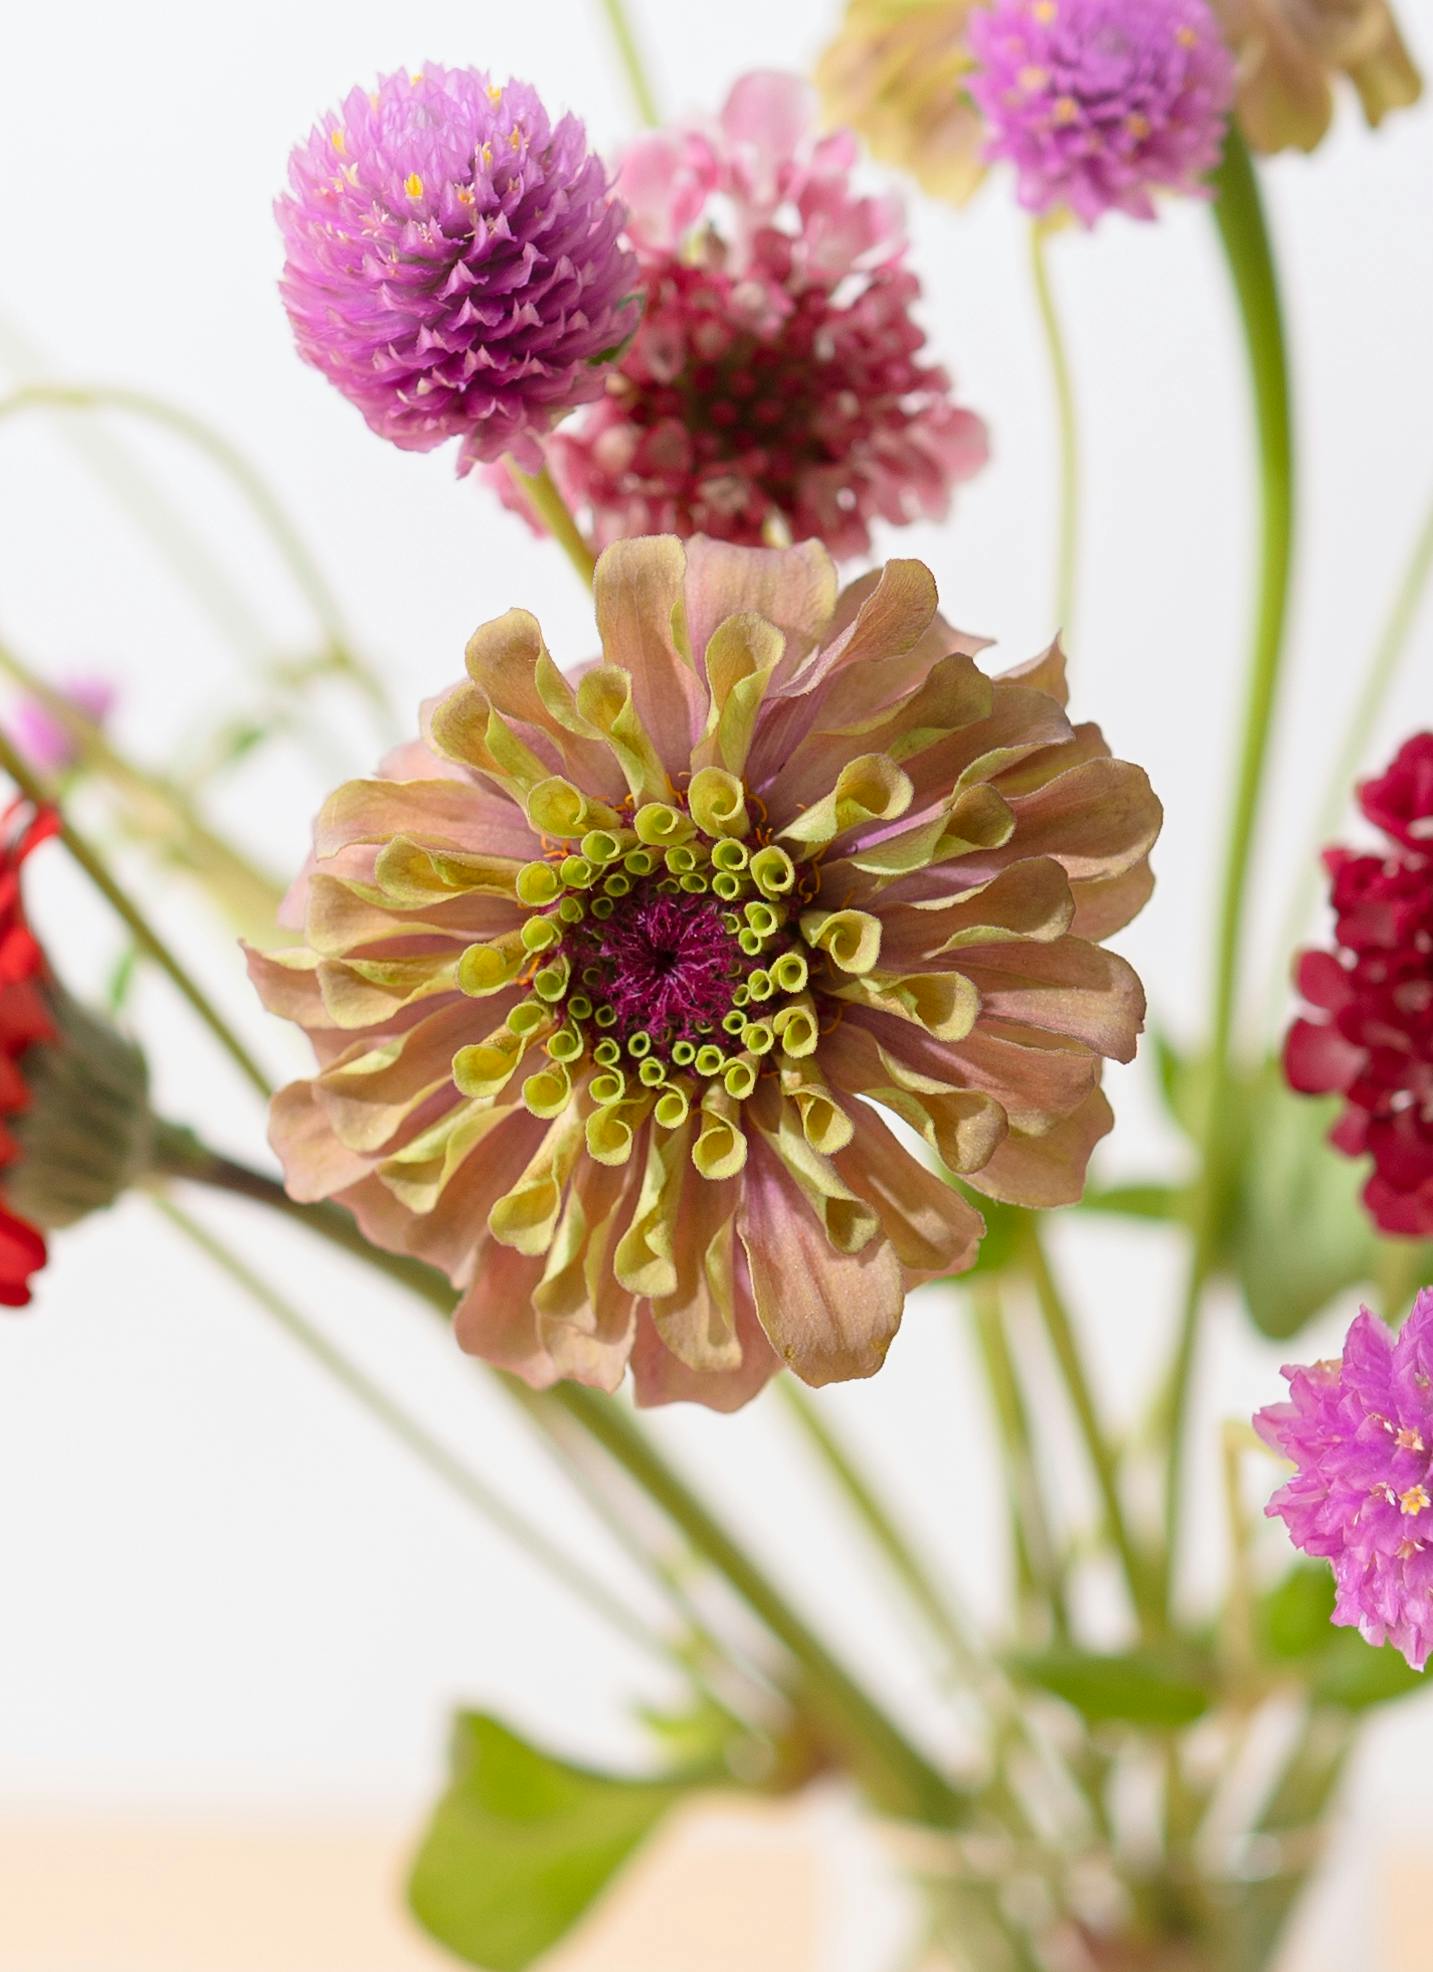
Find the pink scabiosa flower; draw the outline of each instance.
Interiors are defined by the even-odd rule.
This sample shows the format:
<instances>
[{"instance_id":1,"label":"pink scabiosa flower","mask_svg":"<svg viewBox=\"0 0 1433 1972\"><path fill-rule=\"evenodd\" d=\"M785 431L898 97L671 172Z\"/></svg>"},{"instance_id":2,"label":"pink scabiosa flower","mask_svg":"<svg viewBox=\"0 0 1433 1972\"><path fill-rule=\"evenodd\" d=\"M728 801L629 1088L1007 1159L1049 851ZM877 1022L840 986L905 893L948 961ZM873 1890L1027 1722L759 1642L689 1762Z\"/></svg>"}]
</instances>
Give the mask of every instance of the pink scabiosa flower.
<instances>
[{"instance_id":1,"label":"pink scabiosa flower","mask_svg":"<svg viewBox=\"0 0 1433 1972\"><path fill-rule=\"evenodd\" d=\"M17 747L30 764L46 774L61 774L75 766L78 756L74 734L51 707L35 696L18 700L7 726ZM96 725L102 725L114 707L116 692L112 682L99 677L76 677L58 687L58 695L77 712Z\"/></svg>"},{"instance_id":2,"label":"pink scabiosa flower","mask_svg":"<svg viewBox=\"0 0 1433 1972\"><path fill-rule=\"evenodd\" d=\"M1287 1080L1298 1093L1343 1095L1346 1104L1329 1140L1349 1157L1372 1156L1372 1170L1363 1201L1381 1231L1421 1238L1433 1237L1433 733L1421 733L1408 740L1385 773L1359 788L1363 815L1388 836L1390 847L1370 854L1333 847L1325 852L1335 918L1334 949L1306 951L1298 961L1295 980L1308 1009L1290 1028L1284 1058Z\"/></svg>"},{"instance_id":3,"label":"pink scabiosa flower","mask_svg":"<svg viewBox=\"0 0 1433 1972\"><path fill-rule=\"evenodd\" d=\"M848 133L817 137L811 93L794 77L759 72L736 84L717 122L663 130L636 141L620 164L616 187L630 208L629 236L640 262L644 307L642 326L608 379L605 396L553 438L548 455L558 483L599 544L650 532L699 533L753 547L776 536L821 539L840 559L867 551L872 522L944 517L955 485L975 473L988 456L985 425L954 402L947 373L924 359L924 335L912 315L920 284L905 263L907 244L897 203L858 194L851 177L857 146Z\"/></svg>"},{"instance_id":4,"label":"pink scabiosa flower","mask_svg":"<svg viewBox=\"0 0 1433 1972\"><path fill-rule=\"evenodd\" d=\"M372 93L355 88L338 113L328 112L289 159L289 188L275 204L287 254L281 289L301 353L358 407L373 430L406 450L425 451L457 437L460 471L508 453L533 470L541 463L537 441L559 417L602 393L605 367L636 327L635 263L619 242L623 213L577 119L568 115L554 125L536 92L524 82L492 83L484 72L430 65L419 74L386 75Z\"/></svg>"},{"instance_id":5,"label":"pink scabiosa flower","mask_svg":"<svg viewBox=\"0 0 1433 1972\"><path fill-rule=\"evenodd\" d=\"M293 1196L341 1200L375 1243L441 1266L461 1292L456 1329L463 1347L542 1386L562 1377L613 1389L631 1364L639 1401L739 1406L783 1363L811 1385L872 1374L886 1356L910 1286L972 1265L983 1227L975 1208L907 1147L920 1144L990 1197L1038 1206L1073 1201L1111 1112L1100 1087L1102 1060L1131 1056L1144 1009L1138 978L1100 943L1144 903L1160 809L1141 770L1111 758L1097 727L1069 723L1059 649L995 679L975 662L980 645L941 623L930 573L901 561L839 595L830 556L817 544L767 551L662 536L615 544L599 559L594 596L602 659L568 678L551 660L534 617L517 609L478 630L467 648L467 679L428 708L425 738L327 801L298 893L305 943L291 953L249 955L267 1006L308 1030L319 1068L277 1096L271 1130Z\"/></svg>"},{"instance_id":6,"label":"pink scabiosa flower","mask_svg":"<svg viewBox=\"0 0 1433 1972\"><path fill-rule=\"evenodd\" d=\"M1357 1628L1370 1644L1392 1643L1415 1669L1422 1670L1433 1647L1433 1289L1421 1291L1397 1339L1366 1309L1352 1322L1341 1359L1285 1368L1291 1400L1260 1410L1253 1422L1266 1443L1295 1463L1296 1473L1273 1497L1265 1511L1284 1520L1296 1548L1331 1562L1337 1590L1334 1623Z\"/></svg>"},{"instance_id":7,"label":"pink scabiosa flower","mask_svg":"<svg viewBox=\"0 0 1433 1972\"><path fill-rule=\"evenodd\" d=\"M989 11L975 13L968 24L969 44L977 64L968 84L989 125L988 156L1014 163L1021 205L1039 215L1066 208L1090 226L1112 209L1152 220L1154 190L1201 194L1205 177L1219 161L1234 89L1234 63L1206 0L996 0Z\"/></svg>"}]
</instances>

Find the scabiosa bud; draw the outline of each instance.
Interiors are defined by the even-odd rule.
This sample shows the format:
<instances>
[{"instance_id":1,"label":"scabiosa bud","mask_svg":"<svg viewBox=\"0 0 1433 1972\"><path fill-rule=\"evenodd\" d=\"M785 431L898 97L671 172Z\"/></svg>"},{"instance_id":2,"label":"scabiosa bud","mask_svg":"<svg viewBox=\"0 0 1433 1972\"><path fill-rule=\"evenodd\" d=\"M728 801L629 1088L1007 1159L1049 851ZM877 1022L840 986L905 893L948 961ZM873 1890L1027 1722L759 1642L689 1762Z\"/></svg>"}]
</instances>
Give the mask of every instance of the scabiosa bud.
<instances>
[{"instance_id":1,"label":"scabiosa bud","mask_svg":"<svg viewBox=\"0 0 1433 1972\"><path fill-rule=\"evenodd\" d=\"M389 74L372 93L357 88L291 153L288 190L275 205L287 252L281 289L301 353L354 403L374 430L404 449L424 451L458 437L460 471L508 453L534 471L540 463L537 441L564 413L602 393L605 365L636 328L635 262L619 243L623 215L580 122L569 114L554 125L535 90L520 81L498 86L480 71L428 65L420 74Z\"/></svg>"},{"instance_id":2,"label":"scabiosa bud","mask_svg":"<svg viewBox=\"0 0 1433 1972\"><path fill-rule=\"evenodd\" d=\"M455 1322L462 1346L542 1386L565 1376L613 1389L631 1365L639 1401L740 1405L783 1365L812 1385L875 1373L900 1322L907 1287L972 1265L984 1225L974 1209L888 1126L907 1125L945 1166L991 1197L1033 1207L1073 1202L1112 1113L1100 1086L1102 1061L1132 1055L1144 1008L1138 978L1100 943L1143 905L1160 810L1142 771L1112 758L1098 727L1068 720L1060 650L997 677L975 662L980 646L940 621L929 571L898 561L841 594L820 544L764 551L667 536L616 543L598 561L593 599L604 660L564 677L531 614L515 609L471 638L465 680L429 707L425 743L404 748L376 779L340 787L318 818L311 869L296 894L306 942L292 953L251 953L252 977L270 1009L308 1030L318 1066L275 1098L270 1129L294 1197L337 1197L374 1242L443 1267L462 1294Z\"/></svg>"},{"instance_id":3,"label":"scabiosa bud","mask_svg":"<svg viewBox=\"0 0 1433 1972\"><path fill-rule=\"evenodd\" d=\"M645 532L698 533L752 547L783 536L820 539L839 558L866 552L873 522L943 517L955 485L984 465L988 446L982 421L955 403L947 373L924 359L924 334L912 316L920 285L905 263L907 244L898 205L860 194L851 180L857 147L848 133L817 137L811 94L795 77L754 73L737 83L716 123L676 127L639 139L621 162L616 186L630 207L629 233L640 263L644 301L643 325L608 381L606 395L552 439L549 457L557 481L600 545Z\"/></svg>"},{"instance_id":4,"label":"scabiosa bud","mask_svg":"<svg viewBox=\"0 0 1433 1972\"><path fill-rule=\"evenodd\" d=\"M26 917L21 889L21 869L33 850L56 831L56 816L15 803L0 819L0 1179L0 1306L20 1307L31 1300L30 1279L47 1260L44 1229L60 1227L110 1203L146 1166L152 1127L143 1059L131 1043L76 1005L56 980Z\"/></svg>"},{"instance_id":5,"label":"scabiosa bud","mask_svg":"<svg viewBox=\"0 0 1433 1972\"><path fill-rule=\"evenodd\" d=\"M7 725L17 749L32 766L46 774L63 774L75 766L79 755L74 734L51 705L32 695L18 701ZM75 677L59 687L57 696L94 725L102 725L114 707L116 692L112 683L101 677Z\"/></svg>"},{"instance_id":6,"label":"scabiosa bud","mask_svg":"<svg viewBox=\"0 0 1433 1972\"><path fill-rule=\"evenodd\" d=\"M1206 0L999 0L969 21L969 42L978 66L968 83L989 124L988 156L1015 164L1021 205L1038 214L1066 207L1088 226L1113 209L1144 219L1154 218L1153 190L1198 194L1220 155L1234 89L1235 65Z\"/></svg>"},{"instance_id":7,"label":"scabiosa bud","mask_svg":"<svg viewBox=\"0 0 1433 1972\"><path fill-rule=\"evenodd\" d=\"M1377 126L1389 112L1414 104L1422 93L1422 79L1403 39L1388 0L1212 0L1238 59L1238 117L1244 134L1255 149L1267 153L1286 149L1313 150L1326 134L1334 116L1336 83L1345 77L1354 85L1368 123Z\"/></svg>"},{"instance_id":8,"label":"scabiosa bud","mask_svg":"<svg viewBox=\"0 0 1433 1972\"><path fill-rule=\"evenodd\" d=\"M1421 1291L1397 1339L1365 1308L1350 1327L1341 1359L1285 1368L1291 1400L1261 1409L1253 1423L1266 1442L1296 1464L1296 1473L1273 1497L1265 1511L1284 1520L1296 1548L1331 1562L1337 1591L1333 1622L1357 1628L1370 1644L1392 1643L1415 1669L1422 1670L1433 1647L1433 1289Z\"/></svg>"},{"instance_id":9,"label":"scabiosa bud","mask_svg":"<svg viewBox=\"0 0 1433 1972\"><path fill-rule=\"evenodd\" d=\"M1362 813L1388 836L1391 847L1371 854L1334 847L1325 852L1335 918L1334 949L1305 951L1298 961L1295 980L1308 1009L1290 1028L1284 1058L1287 1081L1299 1093L1343 1095L1346 1104L1329 1140L1351 1158L1370 1154L1374 1167L1363 1194L1367 1208L1383 1232L1426 1238L1433 1235L1433 732L1411 737L1385 773L1359 788Z\"/></svg>"}]
</instances>

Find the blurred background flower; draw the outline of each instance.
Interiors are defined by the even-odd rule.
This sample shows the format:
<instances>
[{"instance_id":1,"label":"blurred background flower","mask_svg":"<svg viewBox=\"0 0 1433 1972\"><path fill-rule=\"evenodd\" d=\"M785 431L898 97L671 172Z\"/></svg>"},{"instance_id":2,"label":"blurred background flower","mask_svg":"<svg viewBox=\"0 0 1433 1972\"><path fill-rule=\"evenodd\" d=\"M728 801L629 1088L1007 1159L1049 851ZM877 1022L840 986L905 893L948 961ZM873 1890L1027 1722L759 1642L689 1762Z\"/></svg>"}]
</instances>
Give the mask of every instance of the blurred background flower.
<instances>
[{"instance_id":1,"label":"blurred background flower","mask_svg":"<svg viewBox=\"0 0 1433 1972\"><path fill-rule=\"evenodd\" d=\"M1238 61L1238 118L1246 139L1256 151L1312 150L1326 135L1335 113L1337 83L1345 79L1352 83L1369 124L1378 125L1390 111L1411 105L1421 95L1422 80L1398 27L1389 0L1213 0Z\"/></svg>"}]
</instances>

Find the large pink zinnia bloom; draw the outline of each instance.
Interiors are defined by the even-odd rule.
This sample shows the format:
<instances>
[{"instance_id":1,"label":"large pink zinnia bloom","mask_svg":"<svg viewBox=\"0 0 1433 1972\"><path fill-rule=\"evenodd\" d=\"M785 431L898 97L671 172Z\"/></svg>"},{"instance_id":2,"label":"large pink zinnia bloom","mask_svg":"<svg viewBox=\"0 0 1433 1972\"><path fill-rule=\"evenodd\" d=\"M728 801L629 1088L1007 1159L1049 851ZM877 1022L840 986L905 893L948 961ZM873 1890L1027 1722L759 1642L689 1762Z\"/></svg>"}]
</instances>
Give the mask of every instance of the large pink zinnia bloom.
<instances>
[{"instance_id":1,"label":"large pink zinnia bloom","mask_svg":"<svg viewBox=\"0 0 1433 1972\"><path fill-rule=\"evenodd\" d=\"M467 680L429 706L424 739L328 800L298 897L306 942L294 953L250 955L254 980L270 1008L307 1029L320 1066L276 1098L271 1131L295 1197L340 1199L377 1244L432 1261L462 1290L456 1326L462 1346L542 1386L564 1376L612 1389L631 1365L640 1401L740 1405L783 1363L812 1385L874 1373L898 1328L908 1287L970 1266L983 1230L979 1212L907 1146L918 1143L990 1197L1038 1206L1072 1202L1111 1113L1100 1087L1102 1060L1131 1056L1145 1007L1138 978L1100 944L1144 903L1160 809L1141 770L1112 759L1097 727L1069 723L1059 649L996 679L937 614L934 580L918 562L897 562L839 594L830 557L816 544L771 552L658 536L614 545L599 561L594 598L603 659L569 678L551 660L534 617L517 609L478 630L467 649Z\"/></svg>"},{"instance_id":2,"label":"large pink zinnia bloom","mask_svg":"<svg viewBox=\"0 0 1433 1972\"><path fill-rule=\"evenodd\" d=\"M548 454L562 491L601 545L646 532L698 533L754 547L775 538L820 539L839 559L867 552L872 523L945 517L954 487L984 465L988 449L984 423L954 402L947 373L929 361L913 311L921 290L906 262L907 241L898 201L863 195L852 180L857 146L849 132L818 136L812 94L796 77L758 72L738 81L716 121L676 126L639 138L620 161L615 189L629 208L628 237L641 269L643 326L607 381L606 395L556 433Z\"/></svg>"}]
</instances>

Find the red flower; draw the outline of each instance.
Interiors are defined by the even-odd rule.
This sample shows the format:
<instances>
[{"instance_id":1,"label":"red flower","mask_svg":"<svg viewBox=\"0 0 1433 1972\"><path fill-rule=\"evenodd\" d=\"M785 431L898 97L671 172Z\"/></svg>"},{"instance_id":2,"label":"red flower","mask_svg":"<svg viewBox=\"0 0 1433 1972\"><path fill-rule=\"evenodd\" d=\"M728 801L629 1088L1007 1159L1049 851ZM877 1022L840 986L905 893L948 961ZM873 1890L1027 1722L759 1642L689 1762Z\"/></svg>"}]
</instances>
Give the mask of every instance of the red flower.
<instances>
[{"instance_id":1,"label":"red flower","mask_svg":"<svg viewBox=\"0 0 1433 1972\"><path fill-rule=\"evenodd\" d=\"M1289 1030L1284 1071L1296 1092L1342 1094L1347 1102L1329 1140L1348 1156L1372 1155L1373 1169L1363 1196L1370 1213L1382 1231L1419 1238L1433 1236L1433 733L1424 732L1406 742L1386 772L1359 789L1362 812L1391 839L1387 854L1359 854L1337 847L1325 852L1335 916L1335 948L1303 953L1296 970L1298 989L1310 1008Z\"/></svg>"},{"instance_id":2,"label":"red flower","mask_svg":"<svg viewBox=\"0 0 1433 1972\"><path fill-rule=\"evenodd\" d=\"M0 1168L14 1163L21 1151L4 1120L26 1109L29 1098L22 1059L36 1043L53 1039L55 1031L47 989L48 969L44 954L25 919L20 871L31 850L58 830L55 813L16 802L5 812L0 830ZM48 1250L41 1232L6 1206L0 1180L0 1306L19 1307L31 1301L30 1276L45 1264Z\"/></svg>"}]
</instances>

